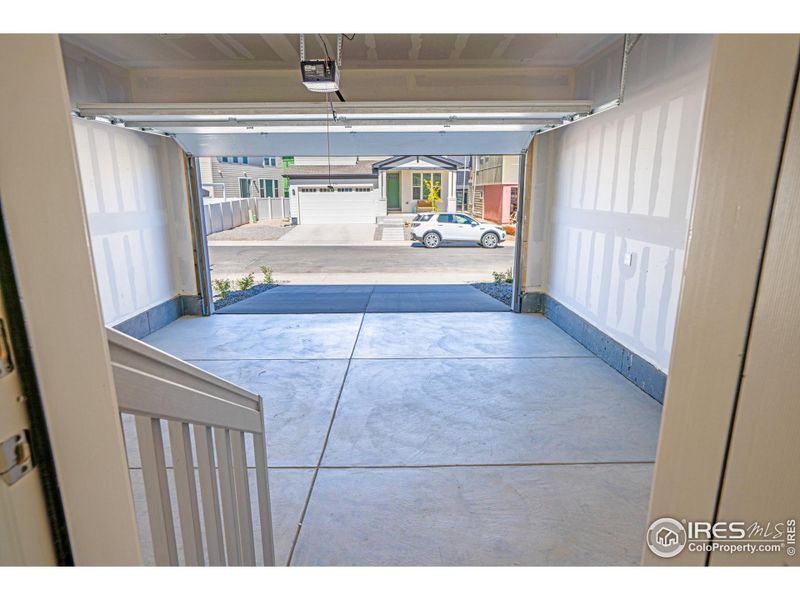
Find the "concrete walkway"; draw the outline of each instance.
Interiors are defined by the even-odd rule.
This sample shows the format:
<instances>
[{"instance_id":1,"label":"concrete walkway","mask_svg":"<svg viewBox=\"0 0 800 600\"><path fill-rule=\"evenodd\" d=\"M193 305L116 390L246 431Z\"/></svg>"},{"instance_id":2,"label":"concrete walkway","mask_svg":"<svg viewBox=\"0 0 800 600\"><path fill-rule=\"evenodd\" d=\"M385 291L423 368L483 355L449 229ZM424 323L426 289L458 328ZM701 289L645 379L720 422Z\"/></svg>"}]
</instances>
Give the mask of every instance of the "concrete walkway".
<instances>
[{"instance_id":1,"label":"concrete walkway","mask_svg":"<svg viewBox=\"0 0 800 600\"><path fill-rule=\"evenodd\" d=\"M218 310L218 314L304 314L327 313L366 313L485 312L501 312L510 310L507 305L478 290L470 285L282 285Z\"/></svg>"},{"instance_id":2,"label":"concrete walkway","mask_svg":"<svg viewBox=\"0 0 800 600\"><path fill-rule=\"evenodd\" d=\"M323 244L337 243L350 244L373 241L376 225L372 224L322 224L318 225L297 225L281 237L280 241L286 244L310 243Z\"/></svg>"},{"instance_id":3,"label":"concrete walkway","mask_svg":"<svg viewBox=\"0 0 800 600\"><path fill-rule=\"evenodd\" d=\"M236 315L182 318L144 339L149 343L262 395L265 405L273 516L278 561L294 565L634 565L640 560L661 406L542 316L507 313ZM141 513L141 485L134 484L134 493Z\"/></svg>"}]
</instances>

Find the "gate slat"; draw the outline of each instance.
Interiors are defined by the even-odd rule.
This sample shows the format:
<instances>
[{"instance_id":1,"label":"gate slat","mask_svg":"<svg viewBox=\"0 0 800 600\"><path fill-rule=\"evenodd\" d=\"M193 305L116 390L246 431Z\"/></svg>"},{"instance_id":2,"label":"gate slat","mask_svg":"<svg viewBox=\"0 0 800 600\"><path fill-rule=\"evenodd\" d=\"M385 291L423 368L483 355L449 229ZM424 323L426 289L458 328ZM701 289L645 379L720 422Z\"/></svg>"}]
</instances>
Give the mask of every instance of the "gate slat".
<instances>
[{"instance_id":1,"label":"gate slat","mask_svg":"<svg viewBox=\"0 0 800 600\"><path fill-rule=\"evenodd\" d=\"M239 537L239 525L237 517L236 496L234 485L233 466L230 449L230 438L228 430L218 428L214 428L214 435L217 454L222 507L223 525L228 566L241 566L241 549Z\"/></svg>"},{"instance_id":2,"label":"gate slat","mask_svg":"<svg viewBox=\"0 0 800 600\"><path fill-rule=\"evenodd\" d=\"M205 563L198 504L191 441L188 424L169 420L168 425L178 506L178 516L180 520L184 559L187 566L203 566Z\"/></svg>"},{"instance_id":3,"label":"gate slat","mask_svg":"<svg viewBox=\"0 0 800 600\"><path fill-rule=\"evenodd\" d=\"M210 566L225 566L225 554L220 511L219 506L219 494L213 448L213 438L211 428L201 425L193 425L198 465L201 497L207 544L208 558Z\"/></svg>"},{"instance_id":4,"label":"gate slat","mask_svg":"<svg viewBox=\"0 0 800 600\"><path fill-rule=\"evenodd\" d=\"M155 561L157 565L178 566L177 546L167 476L163 441L160 420L136 415L135 420L147 505Z\"/></svg>"},{"instance_id":5,"label":"gate slat","mask_svg":"<svg viewBox=\"0 0 800 600\"><path fill-rule=\"evenodd\" d=\"M255 465L257 485L258 501L261 536L261 541L263 552L263 562L265 566L275 566L275 560L271 507L268 479L267 460L264 435L253 434L253 443L255 451Z\"/></svg>"},{"instance_id":6,"label":"gate slat","mask_svg":"<svg viewBox=\"0 0 800 600\"><path fill-rule=\"evenodd\" d=\"M230 431L231 447L233 462L233 471L239 529L239 536L242 553L242 564L255 566L255 553L251 507L251 503L244 443L244 434L240 431Z\"/></svg>"}]
</instances>

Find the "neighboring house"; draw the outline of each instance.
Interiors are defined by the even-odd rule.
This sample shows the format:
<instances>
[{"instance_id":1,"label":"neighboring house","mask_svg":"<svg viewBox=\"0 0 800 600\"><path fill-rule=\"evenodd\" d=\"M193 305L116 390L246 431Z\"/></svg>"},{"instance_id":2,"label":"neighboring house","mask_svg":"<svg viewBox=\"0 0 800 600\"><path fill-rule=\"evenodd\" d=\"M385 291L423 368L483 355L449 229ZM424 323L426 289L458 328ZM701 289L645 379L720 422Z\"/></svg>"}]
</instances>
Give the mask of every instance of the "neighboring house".
<instances>
[{"instance_id":1,"label":"neighboring house","mask_svg":"<svg viewBox=\"0 0 800 600\"><path fill-rule=\"evenodd\" d=\"M519 167L519 155L491 155L487 156L474 156L472 162L472 187L469 211L473 216L502 224L508 224L513 222L517 206Z\"/></svg>"},{"instance_id":2,"label":"neighboring house","mask_svg":"<svg viewBox=\"0 0 800 600\"><path fill-rule=\"evenodd\" d=\"M286 168L285 173L289 183L290 214L294 224L346 223L376 223L377 217L386 214L385 206L377 189L378 177L372 170L376 157L296 157L294 163Z\"/></svg>"},{"instance_id":3,"label":"neighboring house","mask_svg":"<svg viewBox=\"0 0 800 600\"><path fill-rule=\"evenodd\" d=\"M285 196L288 191L284 184L283 177L284 165L290 157L238 156L225 156L221 157L204 157L200 159L201 182L205 196L215 198L272 198Z\"/></svg>"},{"instance_id":4,"label":"neighboring house","mask_svg":"<svg viewBox=\"0 0 800 600\"><path fill-rule=\"evenodd\" d=\"M438 183L441 187L440 195L441 199L436 208L440 211L456 211L457 171L460 167L463 171L463 163L448 157L438 156L393 156L374 164L373 169L378 178L378 187L387 212L408 213L416 212L419 203L426 203L429 192L426 182Z\"/></svg>"},{"instance_id":5,"label":"neighboring house","mask_svg":"<svg viewBox=\"0 0 800 600\"><path fill-rule=\"evenodd\" d=\"M376 223L379 218L391 213L415 213L419 203L426 203L429 193L425 181L441 184L440 200L437 206L438 211L449 211L464 210L469 191L471 157L415 156L370 157L297 157L283 171L288 183L291 221L298 224L341 223Z\"/></svg>"}]
</instances>

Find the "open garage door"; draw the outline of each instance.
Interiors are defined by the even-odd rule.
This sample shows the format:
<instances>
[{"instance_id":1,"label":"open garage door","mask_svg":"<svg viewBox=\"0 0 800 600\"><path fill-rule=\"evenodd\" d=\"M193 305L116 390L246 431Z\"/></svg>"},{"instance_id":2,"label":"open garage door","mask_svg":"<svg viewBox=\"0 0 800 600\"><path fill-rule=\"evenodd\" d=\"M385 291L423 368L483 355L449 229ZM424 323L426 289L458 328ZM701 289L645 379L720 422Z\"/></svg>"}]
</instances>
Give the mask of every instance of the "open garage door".
<instances>
[{"instance_id":1,"label":"open garage door","mask_svg":"<svg viewBox=\"0 0 800 600\"><path fill-rule=\"evenodd\" d=\"M589 101L567 100L563 101L455 102L352 102L332 104L324 102L260 103L176 103L172 104L126 103L81 104L78 111L81 116L106 120L118 125L174 137L188 153L198 156L253 155L393 155L515 154L525 151L534 134L563 125L593 112Z\"/></svg>"}]
</instances>

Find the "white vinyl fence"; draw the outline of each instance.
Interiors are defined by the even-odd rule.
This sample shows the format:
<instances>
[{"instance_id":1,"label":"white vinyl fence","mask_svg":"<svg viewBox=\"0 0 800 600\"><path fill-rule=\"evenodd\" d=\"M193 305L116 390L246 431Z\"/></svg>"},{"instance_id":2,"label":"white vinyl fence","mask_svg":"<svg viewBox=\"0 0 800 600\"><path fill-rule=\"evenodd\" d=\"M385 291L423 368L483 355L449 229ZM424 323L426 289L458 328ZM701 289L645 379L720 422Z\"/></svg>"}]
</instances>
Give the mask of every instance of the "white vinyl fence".
<instances>
[{"instance_id":1,"label":"white vinyl fence","mask_svg":"<svg viewBox=\"0 0 800 600\"><path fill-rule=\"evenodd\" d=\"M289 218L289 198L206 198L204 204L206 233L210 234L231 229L250 222L251 215L257 220Z\"/></svg>"},{"instance_id":2,"label":"white vinyl fence","mask_svg":"<svg viewBox=\"0 0 800 600\"><path fill-rule=\"evenodd\" d=\"M257 198L258 210L258 219L280 219L289 218L290 214L289 202L288 198L277 197L275 198Z\"/></svg>"}]
</instances>

